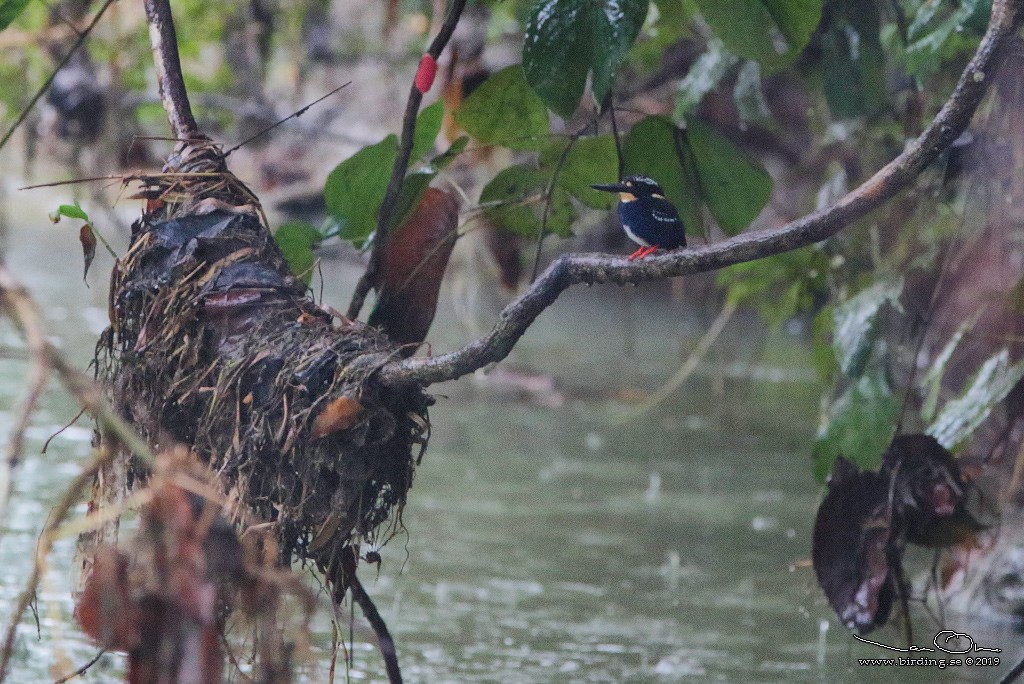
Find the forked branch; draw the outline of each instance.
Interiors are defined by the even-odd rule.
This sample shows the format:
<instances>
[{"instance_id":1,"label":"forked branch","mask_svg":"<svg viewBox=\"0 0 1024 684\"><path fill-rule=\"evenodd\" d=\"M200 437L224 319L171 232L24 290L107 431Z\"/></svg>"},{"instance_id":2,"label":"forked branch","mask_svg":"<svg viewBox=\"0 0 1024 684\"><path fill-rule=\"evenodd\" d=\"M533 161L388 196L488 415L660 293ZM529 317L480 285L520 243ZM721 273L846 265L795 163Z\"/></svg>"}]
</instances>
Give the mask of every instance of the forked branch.
<instances>
[{"instance_id":1,"label":"forked branch","mask_svg":"<svg viewBox=\"0 0 1024 684\"><path fill-rule=\"evenodd\" d=\"M410 383L425 385L454 379L505 358L538 315L555 301L562 291L575 284L613 283L623 285L710 271L805 247L833 236L908 187L916 177L966 130L1024 17L1024 0L995 0L986 34L946 103L927 129L897 157L862 184L832 205L777 228L749 232L706 246L699 246L630 262L622 256L595 253L562 255L519 297L502 311L492 331L457 351L433 357L391 362L380 369L379 378L386 385L397 386Z\"/></svg>"}]
</instances>

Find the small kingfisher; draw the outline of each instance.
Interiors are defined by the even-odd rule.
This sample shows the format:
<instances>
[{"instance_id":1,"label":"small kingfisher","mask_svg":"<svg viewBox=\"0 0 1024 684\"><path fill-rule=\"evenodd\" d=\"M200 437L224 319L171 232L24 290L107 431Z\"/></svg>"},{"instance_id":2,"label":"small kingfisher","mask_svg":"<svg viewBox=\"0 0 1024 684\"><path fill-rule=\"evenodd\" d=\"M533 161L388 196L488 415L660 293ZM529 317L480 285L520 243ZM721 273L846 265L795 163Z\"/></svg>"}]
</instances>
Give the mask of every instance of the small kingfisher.
<instances>
[{"instance_id":1,"label":"small kingfisher","mask_svg":"<svg viewBox=\"0 0 1024 684\"><path fill-rule=\"evenodd\" d=\"M617 209L621 224L627 236L641 247L628 257L630 261L648 256L659 249L671 250L686 247L685 228L674 205L666 198L662 189L652 178L637 175L629 177L619 183L604 185L591 185L593 189L619 193L620 200Z\"/></svg>"}]
</instances>

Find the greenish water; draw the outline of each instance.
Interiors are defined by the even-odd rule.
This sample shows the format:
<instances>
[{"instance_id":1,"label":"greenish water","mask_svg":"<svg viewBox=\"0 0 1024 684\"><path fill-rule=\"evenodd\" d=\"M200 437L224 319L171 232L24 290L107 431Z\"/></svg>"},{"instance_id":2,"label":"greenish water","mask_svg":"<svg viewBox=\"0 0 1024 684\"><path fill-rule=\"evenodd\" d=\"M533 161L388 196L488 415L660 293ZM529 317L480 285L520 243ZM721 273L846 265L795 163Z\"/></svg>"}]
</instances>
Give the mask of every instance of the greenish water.
<instances>
[{"instance_id":1,"label":"greenish water","mask_svg":"<svg viewBox=\"0 0 1024 684\"><path fill-rule=\"evenodd\" d=\"M404 515L407 530L384 548L382 572L363 571L366 583L396 638L404 674L408 682L788 682L995 681L991 669L858 668L856 658L885 656L879 649L857 643L838 625L807 568L813 515L821 491L810 475L808 447L815 426L820 388L800 368L808 362L798 340L782 333L768 344L773 364L750 365L764 333L749 321L734 320L699 373L662 405L634 420L618 423L640 397L672 375L711 318L672 303L660 288L572 290L525 337L507 366L553 375L554 391L527 393L470 378L434 388L440 398L432 412L433 436ZM106 315L105 277L110 259L99 255L89 290L81 285L76 229L48 226L42 211L8 238L7 260L43 304L51 331L83 368ZM89 452L87 424L66 431L40 456L41 443L76 413L73 403L52 387L35 419L0 547L0 620L4 620L29 570L35 537L47 509ZM51 681L69 663L82 664L95 653L71 621L70 539L57 547L38 603L39 632L31 615L22 623L12 682ZM950 626L970 633L983 645L1003 647L1004 664L1020 656L1019 635L951 615ZM0 365L0 426L6 431L22 387L23 361L2 358ZM382 681L380 660L357 618L352 681ZM305 672L308 681L325 681L329 626L322 610ZM435 351L450 349L465 336L449 309L442 309L433 338ZM337 264L327 264L327 301L344 302L354 273ZM91 670L87 682L118 682L122 657L108 654ZM4 326L0 344L18 346L17 338ZM885 629L878 639L898 644L898 634ZM925 616L919 616L918 631L933 632Z\"/></svg>"}]
</instances>

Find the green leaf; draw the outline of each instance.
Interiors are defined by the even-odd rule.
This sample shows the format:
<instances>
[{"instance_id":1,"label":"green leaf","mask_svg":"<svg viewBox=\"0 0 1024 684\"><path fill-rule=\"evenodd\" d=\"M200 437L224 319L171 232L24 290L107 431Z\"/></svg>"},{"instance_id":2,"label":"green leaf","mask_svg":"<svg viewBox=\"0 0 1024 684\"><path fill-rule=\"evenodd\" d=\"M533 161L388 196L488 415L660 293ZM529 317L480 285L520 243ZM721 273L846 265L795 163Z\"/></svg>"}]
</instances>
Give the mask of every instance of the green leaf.
<instances>
[{"instance_id":1,"label":"green leaf","mask_svg":"<svg viewBox=\"0 0 1024 684\"><path fill-rule=\"evenodd\" d=\"M436 140L441 128L444 110L444 104L441 100L421 110L417 118L410 158L411 161L419 160L433 151Z\"/></svg>"},{"instance_id":2,"label":"green leaf","mask_svg":"<svg viewBox=\"0 0 1024 684\"><path fill-rule=\"evenodd\" d=\"M897 283L879 282L862 291L835 309L834 316L833 348L841 371L851 378L859 378L864 372L877 338L879 314L887 303L899 308L899 298L903 290L903 282L901 278Z\"/></svg>"},{"instance_id":3,"label":"green leaf","mask_svg":"<svg viewBox=\"0 0 1024 684\"><path fill-rule=\"evenodd\" d=\"M523 64L526 80L550 109L564 118L571 116L576 109L584 92L588 72L592 74L591 86L597 103L602 103L612 87L616 73L626 54L635 41L649 9L649 0L541 0L533 6L526 25L523 52Z\"/></svg>"},{"instance_id":4,"label":"green leaf","mask_svg":"<svg viewBox=\"0 0 1024 684\"><path fill-rule=\"evenodd\" d=\"M610 134L601 135L577 139L567 154L556 181L557 185L564 189L586 206L607 211L615 205L616 197L611 193L595 190L590 187L593 183L616 180L618 170L618 158L614 137ZM560 141L543 147L540 156L540 168L550 174L555 172L563 152L570 143L565 141Z\"/></svg>"},{"instance_id":5,"label":"green leaf","mask_svg":"<svg viewBox=\"0 0 1024 684\"><path fill-rule=\"evenodd\" d=\"M391 134L379 143L365 147L341 163L328 175L324 192L327 209L339 225L339 235L344 239L360 242L365 241L376 228L377 216L389 182L398 149L397 137Z\"/></svg>"},{"instance_id":6,"label":"green leaf","mask_svg":"<svg viewBox=\"0 0 1024 684\"><path fill-rule=\"evenodd\" d=\"M0 0L0 31L6 29L21 13L28 5L31 0Z\"/></svg>"},{"instance_id":7,"label":"green leaf","mask_svg":"<svg viewBox=\"0 0 1024 684\"><path fill-rule=\"evenodd\" d=\"M466 136L459 136L445 152L434 157L428 164L428 168L437 173L441 172L449 166L466 148L470 138Z\"/></svg>"},{"instance_id":8,"label":"green leaf","mask_svg":"<svg viewBox=\"0 0 1024 684\"><path fill-rule=\"evenodd\" d=\"M88 215L77 203L73 205L64 204L59 206L56 210L49 215L51 222L55 223L59 222L61 217L65 217L84 220L82 221L91 222Z\"/></svg>"},{"instance_id":9,"label":"green leaf","mask_svg":"<svg viewBox=\"0 0 1024 684\"><path fill-rule=\"evenodd\" d=\"M630 129L622 144L626 175L646 175L659 183L669 200L675 205L688 232L700 234L704 228L700 210L701 202L696 174L690 153L682 141L682 133L668 118L652 116L641 120ZM613 177L597 178L597 182L612 182Z\"/></svg>"},{"instance_id":10,"label":"green leaf","mask_svg":"<svg viewBox=\"0 0 1024 684\"><path fill-rule=\"evenodd\" d=\"M948 449L952 449L972 434L984 421L996 405L1006 397L1013 388L1024 376L1024 361L1010 365L1008 351L1004 349L986 361L979 370L973 381L959 398L947 402L935 420L926 431Z\"/></svg>"},{"instance_id":11,"label":"green leaf","mask_svg":"<svg viewBox=\"0 0 1024 684\"><path fill-rule=\"evenodd\" d=\"M528 86L521 65L513 65L493 74L471 94L466 99L454 113L455 121L472 136L482 142L500 144L513 149L536 149L549 131L549 121L544 101Z\"/></svg>"},{"instance_id":12,"label":"green leaf","mask_svg":"<svg viewBox=\"0 0 1024 684\"><path fill-rule=\"evenodd\" d=\"M833 12L832 23L821 35L823 82L824 92L831 111L836 117L847 118L873 113L883 107L885 95L884 71L885 61L880 39L879 16L874 0L848 0L840 10Z\"/></svg>"},{"instance_id":13,"label":"green leaf","mask_svg":"<svg viewBox=\"0 0 1024 684\"><path fill-rule=\"evenodd\" d=\"M746 58L759 61L766 73L777 71L791 63L805 47L821 19L822 0L696 0L702 14L717 35L731 52Z\"/></svg>"},{"instance_id":14,"label":"green leaf","mask_svg":"<svg viewBox=\"0 0 1024 684\"><path fill-rule=\"evenodd\" d=\"M714 131L706 124L696 120L689 123L686 138L693 157L700 186L699 190L710 211L722 229L729 234L739 233L758 215L770 199L772 190L772 179L762 166L750 158L730 141Z\"/></svg>"},{"instance_id":15,"label":"green leaf","mask_svg":"<svg viewBox=\"0 0 1024 684\"><path fill-rule=\"evenodd\" d=\"M550 181L550 174L524 165L518 165L503 169L481 192L480 203L501 202L505 204L488 208L485 213L490 220L503 229L532 239L537 237L542 223L545 206L544 193ZM556 186L553 190L547 217L547 233L553 233L561 237L572 236L571 226L575 218L575 212L568 194L564 189Z\"/></svg>"},{"instance_id":16,"label":"green leaf","mask_svg":"<svg viewBox=\"0 0 1024 684\"><path fill-rule=\"evenodd\" d=\"M943 18L936 20L938 10L952 6L952 3L941 3L933 0L921 4L917 13L908 30L908 42L905 54L908 73L923 79L938 70L944 60L955 55L961 49L966 48L970 38L964 35L964 26L975 25L977 16L987 16L991 4L982 0L962 0L955 9Z\"/></svg>"},{"instance_id":17,"label":"green leaf","mask_svg":"<svg viewBox=\"0 0 1024 684\"><path fill-rule=\"evenodd\" d=\"M878 371L863 376L832 403L823 419L813 449L813 468L815 476L819 481L824 481L831 469L836 457L841 454L862 469L876 469L880 464L882 454L890 439L894 424L902 404L893 394L883 375Z\"/></svg>"},{"instance_id":18,"label":"green leaf","mask_svg":"<svg viewBox=\"0 0 1024 684\"><path fill-rule=\"evenodd\" d=\"M293 274L300 279L308 286L312 275L312 268L315 262L314 250L322 240L323 236L317 229L307 222L289 222L280 226L274 234L275 240L282 251Z\"/></svg>"}]
</instances>

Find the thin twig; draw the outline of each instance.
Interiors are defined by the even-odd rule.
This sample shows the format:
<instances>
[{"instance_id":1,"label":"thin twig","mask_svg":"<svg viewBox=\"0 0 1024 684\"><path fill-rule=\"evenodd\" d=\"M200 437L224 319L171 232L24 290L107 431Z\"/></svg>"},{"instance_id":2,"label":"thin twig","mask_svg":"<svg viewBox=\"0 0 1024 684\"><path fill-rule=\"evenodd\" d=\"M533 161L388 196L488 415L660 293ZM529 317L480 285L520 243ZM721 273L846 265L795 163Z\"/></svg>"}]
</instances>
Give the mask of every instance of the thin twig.
<instances>
[{"instance_id":1,"label":"thin twig","mask_svg":"<svg viewBox=\"0 0 1024 684\"><path fill-rule=\"evenodd\" d=\"M423 94L414 83L411 87L404 116L400 146L380 210L368 265L357 284L347 314L348 319L356 319L361 311L366 296L373 285L386 242L388 225L409 165L414 139L416 120ZM443 24L426 52L436 61L449 41L465 7L466 0L452 0L451 6Z\"/></svg>"},{"instance_id":2,"label":"thin twig","mask_svg":"<svg viewBox=\"0 0 1024 684\"><path fill-rule=\"evenodd\" d=\"M401 684L402 679L398 662L395 644L384 621L373 602L356 576L352 575L350 586L354 600L359 605L377 637L380 651L384 660L389 684Z\"/></svg>"},{"instance_id":3,"label":"thin twig","mask_svg":"<svg viewBox=\"0 0 1024 684\"><path fill-rule=\"evenodd\" d=\"M0 140L0 150L4 147L17 129L25 120L32 109L49 88L58 73L83 44L106 11L116 0L106 0L89 24L78 36L76 40L47 79L34 95L15 121Z\"/></svg>"},{"instance_id":4,"label":"thin twig","mask_svg":"<svg viewBox=\"0 0 1024 684\"><path fill-rule=\"evenodd\" d=\"M904 189L965 130L988 89L1008 45L1024 16L1024 0L995 0L987 32L948 100L930 125L904 151L865 182L830 206L777 228L747 232L713 244L696 246L630 262L622 256L603 254L571 254L558 257L526 291L502 311L492 331L460 350L430 358L415 358L392 362L382 367L376 377L386 385L429 384L454 379L504 358L541 312L551 305L565 289L575 284L612 283L623 285L706 272L805 247L833 236Z\"/></svg>"},{"instance_id":5,"label":"thin twig","mask_svg":"<svg viewBox=\"0 0 1024 684\"><path fill-rule=\"evenodd\" d=\"M103 648L89 661L74 671L55 680L53 684L63 684L77 677L83 676L91 667L99 661L102 656L106 654L107 650Z\"/></svg>"},{"instance_id":6,"label":"thin twig","mask_svg":"<svg viewBox=\"0 0 1024 684\"><path fill-rule=\"evenodd\" d=\"M174 137L187 140L195 137L199 131L198 126L193 116L184 83L177 45L177 40L169 0L144 0L160 95Z\"/></svg>"},{"instance_id":7,"label":"thin twig","mask_svg":"<svg viewBox=\"0 0 1024 684\"><path fill-rule=\"evenodd\" d=\"M659 389L633 410L612 422L616 425L623 425L638 418L652 409L666 399L688 379L697 368L734 314L737 308L736 302L730 299L726 303L712 324L698 342L694 349L682 365L669 380L662 385Z\"/></svg>"},{"instance_id":8,"label":"thin twig","mask_svg":"<svg viewBox=\"0 0 1024 684\"><path fill-rule=\"evenodd\" d=\"M223 157L227 157L235 151L269 132L280 125L292 119L300 117L312 107L333 95L341 90L351 84L351 80L341 85L286 117L275 122L253 135L227 150L223 153Z\"/></svg>"},{"instance_id":9,"label":"thin twig","mask_svg":"<svg viewBox=\"0 0 1024 684\"><path fill-rule=\"evenodd\" d=\"M537 242L530 282L536 281L542 249L544 235L546 230L556 184L570 152L585 129L572 136L566 146L561 153L545 191L545 201L537 237Z\"/></svg>"}]
</instances>

